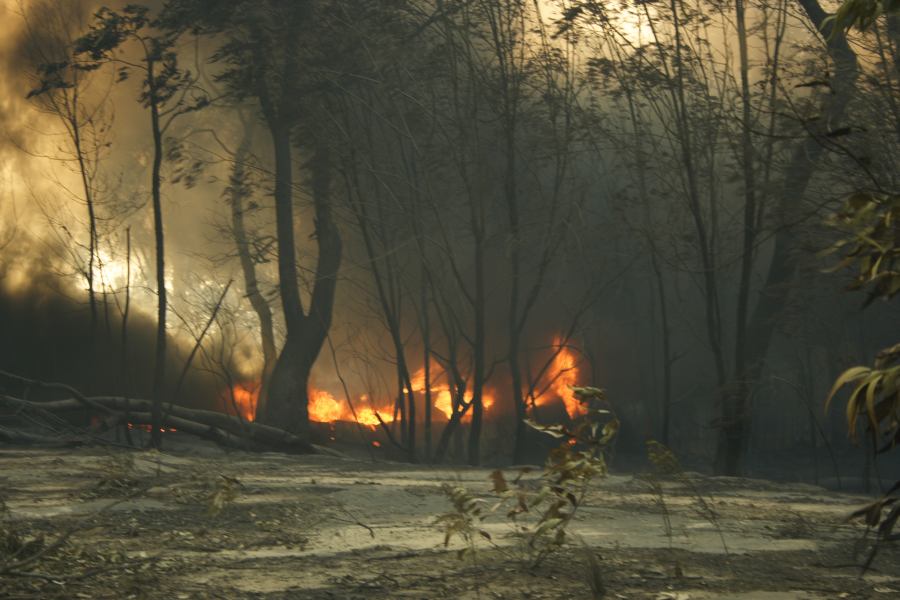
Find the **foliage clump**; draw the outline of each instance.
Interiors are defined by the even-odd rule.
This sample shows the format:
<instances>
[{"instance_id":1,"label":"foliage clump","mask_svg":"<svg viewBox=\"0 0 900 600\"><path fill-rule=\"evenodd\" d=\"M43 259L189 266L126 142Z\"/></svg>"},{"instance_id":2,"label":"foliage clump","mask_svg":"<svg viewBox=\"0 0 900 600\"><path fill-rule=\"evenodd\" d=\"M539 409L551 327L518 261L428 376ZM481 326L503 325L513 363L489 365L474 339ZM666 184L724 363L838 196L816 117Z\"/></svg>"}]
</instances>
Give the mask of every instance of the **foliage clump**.
<instances>
[{"instance_id":1,"label":"foliage clump","mask_svg":"<svg viewBox=\"0 0 900 600\"><path fill-rule=\"evenodd\" d=\"M537 568L546 558L563 547L570 537L567 531L578 510L583 504L591 482L608 473L605 451L619 430L619 420L607 410L596 408L595 404L606 397L602 390L589 387L575 387L576 398L589 405L587 413L574 421L571 427L562 425L544 426L528 419L528 425L561 441L550 453L537 479L525 479L532 469L522 468L514 479L508 480L501 470L491 472L491 498L480 497L461 485L444 485L444 491L452 504L452 510L438 517L437 522L444 530L446 547L454 537L460 537L467 546L459 552L460 559L476 551L475 541L481 538L503 552L511 551L498 545L485 527L486 521L501 514L518 542L510 550L531 569Z\"/></svg>"},{"instance_id":2,"label":"foliage clump","mask_svg":"<svg viewBox=\"0 0 900 600\"><path fill-rule=\"evenodd\" d=\"M879 194L860 192L850 196L842 210L831 217L831 225L845 232L845 237L831 251L843 253L843 259L836 268L855 268L855 273L850 289L868 291L867 305L876 299L891 300L900 292L900 196L893 194ZM834 384L826 402L828 406L840 390L846 386L852 387L846 406L846 417L851 438L856 438L861 416L868 427L868 434L877 451L884 452L893 448L900 442L900 342L879 352L872 366L855 366L842 373ZM854 513L852 517L863 517L868 527L876 530L877 540L864 565L865 570L871 565L881 543L897 541L900 535L893 532L900 517L900 481L888 493L878 500Z\"/></svg>"},{"instance_id":3,"label":"foliage clump","mask_svg":"<svg viewBox=\"0 0 900 600\"><path fill-rule=\"evenodd\" d=\"M844 28L854 27L865 30L874 25L879 17L900 11L900 1L896 0L845 0L831 18L838 26Z\"/></svg>"},{"instance_id":4,"label":"foliage clump","mask_svg":"<svg viewBox=\"0 0 900 600\"><path fill-rule=\"evenodd\" d=\"M900 293L900 195L889 195L862 192L851 195L843 209L831 217L830 224L845 233L845 237L832 248L832 252L842 252L842 259L836 268L853 268L855 273L849 289L868 291L867 305L878 298L890 300ZM848 385L853 386L846 408L848 427L852 437L856 437L858 417L865 416L873 439L883 451L895 446L900 439L900 343L880 351L872 366L855 366L845 371L836 381L828 398L829 404L840 389Z\"/></svg>"}]
</instances>

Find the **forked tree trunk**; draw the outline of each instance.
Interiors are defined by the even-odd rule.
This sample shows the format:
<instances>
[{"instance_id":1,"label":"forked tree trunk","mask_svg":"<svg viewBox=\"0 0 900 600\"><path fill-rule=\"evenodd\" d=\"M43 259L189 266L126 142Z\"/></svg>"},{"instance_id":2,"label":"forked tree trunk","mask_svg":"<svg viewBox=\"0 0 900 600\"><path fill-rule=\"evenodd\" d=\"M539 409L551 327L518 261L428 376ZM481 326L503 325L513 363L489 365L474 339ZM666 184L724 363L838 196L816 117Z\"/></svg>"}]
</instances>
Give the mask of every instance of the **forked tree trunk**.
<instances>
[{"instance_id":1,"label":"forked tree trunk","mask_svg":"<svg viewBox=\"0 0 900 600\"><path fill-rule=\"evenodd\" d=\"M279 285L287 332L285 343L273 370L266 401L266 409L262 417L264 423L278 426L305 438L309 436L308 389L311 369L325 341L331 322L338 273L342 252L341 240L331 214L330 193L331 166L328 151L325 147L317 148L310 162L311 184L315 218L315 237L318 247L318 255L309 313L304 313L297 280L296 250L294 237L292 157L290 126L268 112L275 157L275 195Z\"/></svg>"}]
</instances>

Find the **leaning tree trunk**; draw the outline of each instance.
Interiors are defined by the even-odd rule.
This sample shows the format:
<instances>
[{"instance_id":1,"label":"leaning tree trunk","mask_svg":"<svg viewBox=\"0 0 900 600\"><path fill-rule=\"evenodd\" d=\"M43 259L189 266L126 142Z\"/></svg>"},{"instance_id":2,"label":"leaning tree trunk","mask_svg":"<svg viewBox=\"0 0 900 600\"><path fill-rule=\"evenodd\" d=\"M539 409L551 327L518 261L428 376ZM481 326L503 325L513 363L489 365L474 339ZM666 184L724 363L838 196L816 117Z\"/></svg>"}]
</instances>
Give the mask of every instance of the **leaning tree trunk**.
<instances>
[{"instance_id":1,"label":"leaning tree trunk","mask_svg":"<svg viewBox=\"0 0 900 600\"><path fill-rule=\"evenodd\" d=\"M720 440L721 447L719 451L721 472L728 474L737 474L741 471L744 445L749 429L749 406L753 384L760 378L767 352L774 334L777 320L787 302L791 284L797 269L797 255L791 223L799 221L800 202L815 171L816 164L824 152L823 138L829 130L811 131L805 142L796 148L786 172L787 176L780 195L779 214L781 224L775 236L775 245L766 279L756 306L748 322L744 367L740 372L736 372L729 391L733 396L733 418L726 425L730 429ZM826 41L829 56L834 64L835 71L831 82L832 94L827 95L823 109L824 117L818 120L826 127L833 128L844 117L859 74L857 58L841 30L832 32L832 25L825 23L828 16L817 0L799 0L801 7L813 25L821 32Z\"/></svg>"}]
</instances>

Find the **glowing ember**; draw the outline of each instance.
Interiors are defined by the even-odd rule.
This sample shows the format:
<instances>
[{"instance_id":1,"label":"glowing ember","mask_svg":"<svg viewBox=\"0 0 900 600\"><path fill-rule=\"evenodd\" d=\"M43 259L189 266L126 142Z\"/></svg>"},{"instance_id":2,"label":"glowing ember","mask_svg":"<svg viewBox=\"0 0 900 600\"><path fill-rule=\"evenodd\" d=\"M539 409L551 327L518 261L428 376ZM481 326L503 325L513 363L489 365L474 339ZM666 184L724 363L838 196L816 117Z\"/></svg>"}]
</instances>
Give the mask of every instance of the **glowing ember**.
<instances>
[{"instance_id":1,"label":"glowing ember","mask_svg":"<svg viewBox=\"0 0 900 600\"><path fill-rule=\"evenodd\" d=\"M127 425L129 430L140 430L148 433L152 431L152 426L149 424L138 424L128 423ZM177 432L177 429L173 428L160 428L159 432L166 433L173 432Z\"/></svg>"},{"instance_id":2,"label":"glowing ember","mask_svg":"<svg viewBox=\"0 0 900 600\"><path fill-rule=\"evenodd\" d=\"M259 383L239 383L233 387L230 394L225 398L226 412L233 415L237 413L243 420L251 422L255 420L256 416L260 387Z\"/></svg>"}]
</instances>

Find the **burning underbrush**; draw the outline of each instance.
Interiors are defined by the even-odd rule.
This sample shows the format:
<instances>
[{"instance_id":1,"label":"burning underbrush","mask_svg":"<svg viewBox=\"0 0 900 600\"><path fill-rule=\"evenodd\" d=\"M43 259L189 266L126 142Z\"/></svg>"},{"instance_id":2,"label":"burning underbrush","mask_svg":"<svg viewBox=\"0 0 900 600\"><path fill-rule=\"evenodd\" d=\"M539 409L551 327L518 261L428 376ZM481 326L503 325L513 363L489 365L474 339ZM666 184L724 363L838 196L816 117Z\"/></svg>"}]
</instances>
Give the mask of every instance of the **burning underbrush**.
<instances>
[{"instance_id":1,"label":"burning underbrush","mask_svg":"<svg viewBox=\"0 0 900 600\"><path fill-rule=\"evenodd\" d=\"M578 384L582 369L578 351L560 337L555 337L550 347L549 359L537 368L538 374L533 385L523 392L530 413L534 416L541 407L552 407L561 401L570 420L585 415L588 408L574 395L573 387ZM333 425L342 422L357 424L374 431L381 427L395 426L403 417L400 407L402 400L380 398L375 400L373 394L363 393L354 398L313 386L309 393L309 419L315 423ZM462 424L471 423L473 391L464 384L450 386L448 372L435 361L430 367L430 381L426 375L425 368L421 367L409 378L412 394L419 406L424 406L426 398L430 398L432 423L439 425L449 422L457 411ZM261 381L241 381L223 391L221 400L224 412L250 422L256 421L262 385ZM484 386L481 400L487 420L502 410L512 411L512 407L504 408L509 402L496 387ZM410 390L404 387L397 396L401 398L409 396ZM425 412L419 408L420 420Z\"/></svg>"}]
</instances>

